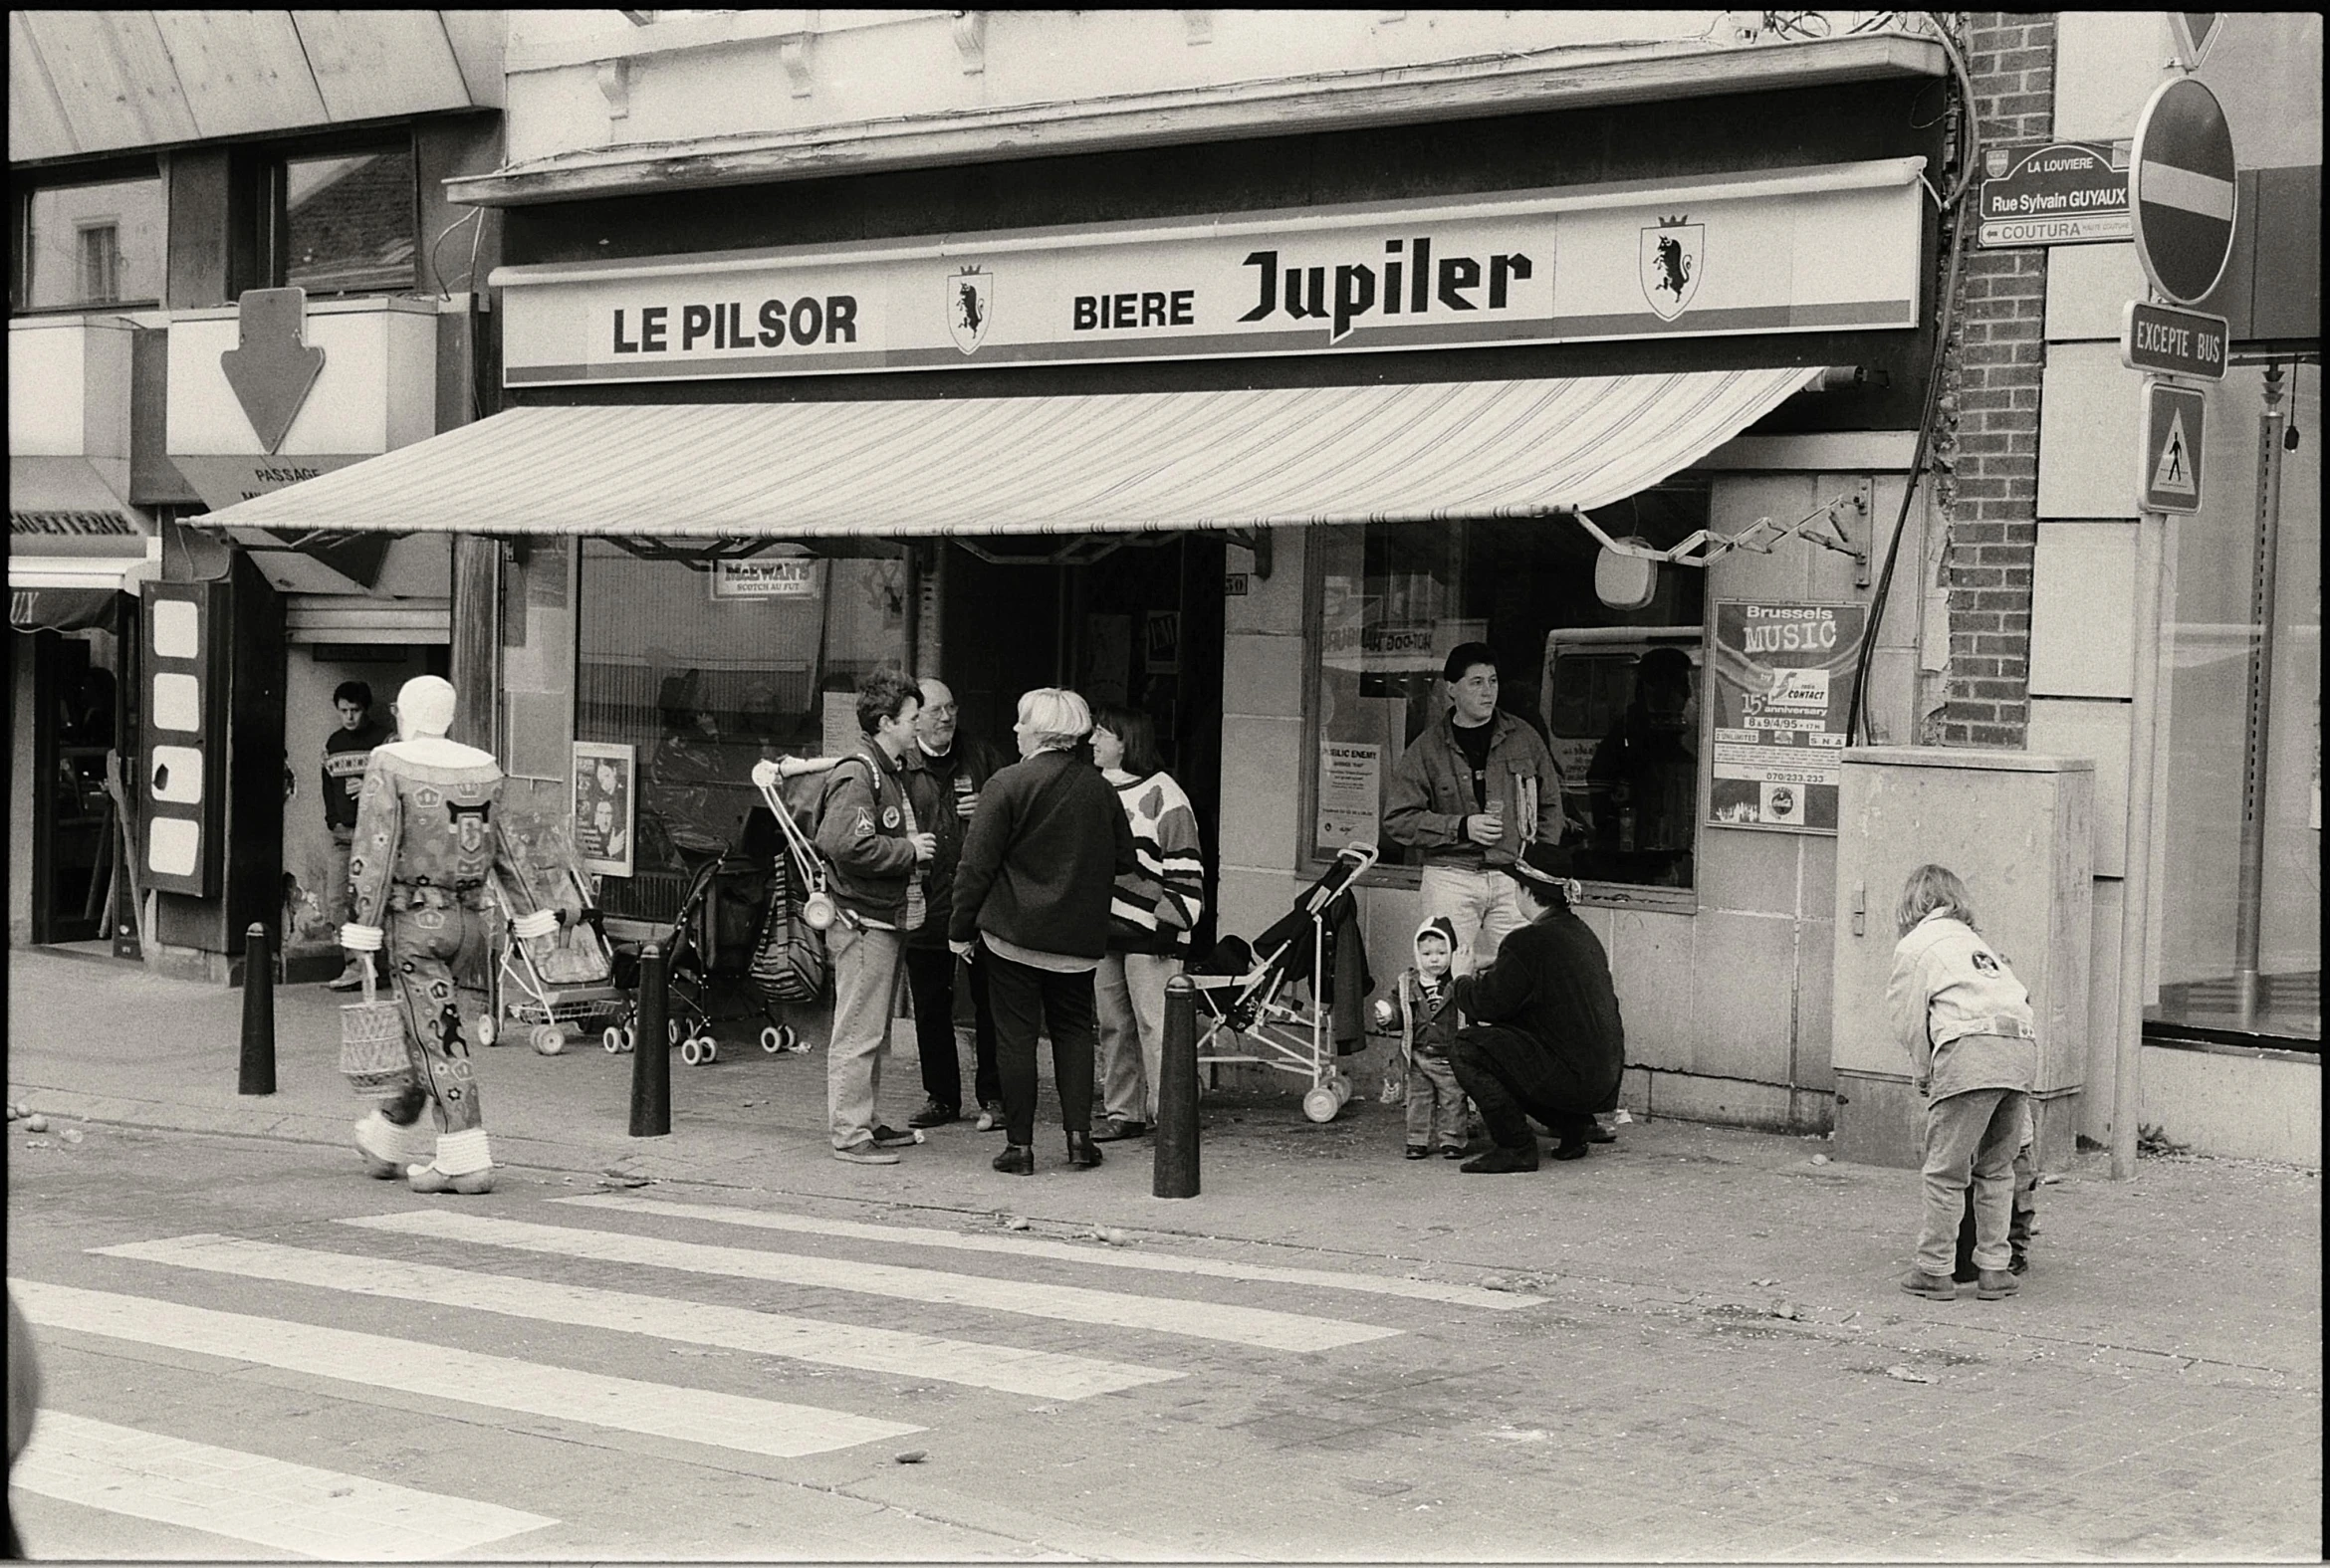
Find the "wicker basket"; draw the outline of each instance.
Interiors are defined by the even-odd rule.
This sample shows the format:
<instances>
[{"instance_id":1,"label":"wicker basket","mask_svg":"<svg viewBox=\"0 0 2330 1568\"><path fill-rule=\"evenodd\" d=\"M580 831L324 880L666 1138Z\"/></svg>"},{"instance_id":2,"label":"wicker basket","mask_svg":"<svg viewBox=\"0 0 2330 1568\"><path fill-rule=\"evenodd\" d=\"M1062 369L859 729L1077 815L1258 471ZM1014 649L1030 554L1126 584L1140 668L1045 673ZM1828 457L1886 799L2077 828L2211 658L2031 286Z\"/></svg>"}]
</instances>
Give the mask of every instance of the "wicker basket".
<instances>
[{"instance_id":1,"label":"wicker basket","mask_svg":"<svg viewBox=\"0 0 2330 1568\"><path fill-rule=\"evenodd\" d=\"M412 1068L405 1040L401 1010L395 1002L377 998L371 954L363 955L363 1002L342 1005L341 1069L358 1095L384 1098L411 1081Z\"/></svg>"}]
</instances>

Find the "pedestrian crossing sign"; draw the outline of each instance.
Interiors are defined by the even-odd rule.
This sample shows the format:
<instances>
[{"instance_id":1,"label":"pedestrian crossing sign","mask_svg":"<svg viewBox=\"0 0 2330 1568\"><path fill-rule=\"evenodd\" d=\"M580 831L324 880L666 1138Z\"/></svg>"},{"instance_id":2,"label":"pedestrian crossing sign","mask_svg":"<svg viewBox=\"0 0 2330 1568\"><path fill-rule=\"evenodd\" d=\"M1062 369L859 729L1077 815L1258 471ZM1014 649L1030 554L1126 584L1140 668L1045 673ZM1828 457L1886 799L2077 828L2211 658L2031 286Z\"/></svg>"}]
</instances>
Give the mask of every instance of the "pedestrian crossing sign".
<instances>
[{"instance_id":1,"label":"pedestrian crossing sign","mask_svg":"<svg viewBox=\"0 0 2330 1568\"><path fill-rule=\"evenodd\" d=\"M2203 392L2149 377L2146 381L2138 495L2142 511L2189 514L2201 511L2206 402Z\"/></svg>"}]
</instances>

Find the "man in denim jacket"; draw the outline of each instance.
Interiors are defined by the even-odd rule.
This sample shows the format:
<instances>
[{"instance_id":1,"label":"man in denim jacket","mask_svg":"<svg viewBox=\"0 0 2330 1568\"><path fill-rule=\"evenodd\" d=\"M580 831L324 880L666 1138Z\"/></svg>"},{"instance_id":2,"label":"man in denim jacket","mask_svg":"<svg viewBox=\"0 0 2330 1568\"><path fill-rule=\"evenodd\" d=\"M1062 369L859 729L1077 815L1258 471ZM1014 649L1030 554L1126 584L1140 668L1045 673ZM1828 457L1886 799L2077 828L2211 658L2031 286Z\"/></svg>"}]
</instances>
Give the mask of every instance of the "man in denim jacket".
<instances>
[{"instance_id":1,"label":"man in denim jacket","mask_svg":"<svg viewBox=\"0 0 2330 1568\"><path fill-rule=\"evenodd\" d=\"M1466 642L1451 650L1444 669L1452 710L1417 737L1394 768L1382 823L1385 838L1423 851L1421 918L1448 917L1459 937L1455 973L1467 974L1493 960L1503 938L1528 923L1509 872L1528 842L1558 843L1562 837L1562 777L1544 741L1529 724L1498 708L1498 657L1486 642Z\"/></svg>"}]
</instances>

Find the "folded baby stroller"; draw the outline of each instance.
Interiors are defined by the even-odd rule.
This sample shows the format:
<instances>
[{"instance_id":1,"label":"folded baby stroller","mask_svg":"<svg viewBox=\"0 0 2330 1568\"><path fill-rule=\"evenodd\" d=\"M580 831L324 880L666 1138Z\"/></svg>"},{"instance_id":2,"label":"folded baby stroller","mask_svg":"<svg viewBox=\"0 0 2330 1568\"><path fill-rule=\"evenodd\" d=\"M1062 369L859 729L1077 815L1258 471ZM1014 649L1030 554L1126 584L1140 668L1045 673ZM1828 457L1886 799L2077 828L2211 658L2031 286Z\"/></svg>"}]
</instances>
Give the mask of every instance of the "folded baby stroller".
<instances>
[{"instance_id":1,"label":"folded baby stroller","mask_svg":"<svg viewBox=\"0 0 2330 1568\"><path fill-rule=\"evenodd\" d=\"M1338 1067L1330 994L1334 965L1333 928L1357 879L1379 858L1374 844L1351 843L1338 852L1334 864L1297 899L1293 908L1251 944L1235 937L1225 939L1188 975L1197 992L1200 1062L1254 1062L1309 1081L1301 1103L1306 1117L1317 1124L1331 1121L1353 1094L1352 1082Z\"/></svg>"},{"instance_id":2,"label":"folded baby stroller","mask_svg":"<svg viewBox=\"0 0 2330 1568\"><path fill-rule=\"evenodd\" d=\"M562 822L512 814L495 824L512 870L489 878L489 895L504 915L502 940L488 966L488 1008L479 1030L484 1043L494 1045L505 1017L531 1026L530 1041L542 1054L558 1054L570 1036L607 1022L610 1028L629 1011L629 997L614 983L612 958L587 876Z\"/></svg>"},{"instance_id":3,"label":"folded baby stroller","mask_svg":"<svg viewBox=\"0 0 2330 1568\"><path fill-rule=\"evenodd\" d=\"M781 832L782 846L772 869L769 901L751 969L752 978L769 1006L808 1004L823 1001L828 989L829 964L823 936L838 912L827 890L827 869L786 788L789 782L829 772L840 760L832 758L785 759L757 764L752 777ZM791 1041L786 1048L807 1049Z\"/></svg>"}]
</instances>

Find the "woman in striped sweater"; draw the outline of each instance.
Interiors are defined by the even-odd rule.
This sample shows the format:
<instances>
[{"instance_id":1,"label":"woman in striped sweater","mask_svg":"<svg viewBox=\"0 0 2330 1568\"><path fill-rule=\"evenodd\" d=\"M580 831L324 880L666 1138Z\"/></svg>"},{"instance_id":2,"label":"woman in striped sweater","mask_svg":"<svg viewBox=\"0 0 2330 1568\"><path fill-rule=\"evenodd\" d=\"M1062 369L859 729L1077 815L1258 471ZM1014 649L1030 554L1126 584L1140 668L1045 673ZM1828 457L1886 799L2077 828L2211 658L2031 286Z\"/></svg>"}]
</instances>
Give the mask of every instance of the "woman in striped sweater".
<instances>
[{"instance_id":1,"label":"woman in striped sweater","mask_svg":"<svg viewBox=\"0 0 2330 1568\"><path fill-rule=\"evenodd\" d=\"M1103 1104L1108 1119L1092 1133L1096 1142L1141 1137L1155 1120L1162 1053L1166 984L1182 970L1203 904L1201 846L1194 812L1185 791L1162 768L1150 715L1126 707L1102 704L1096 713L1091 741L1094 759L1126 809L1140 863L1138 872L1117 878L1111 906L1109 952L1095 976Z\"/></svg>"}]
</instances>

